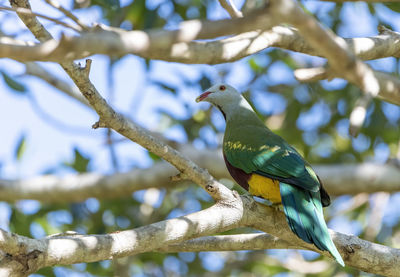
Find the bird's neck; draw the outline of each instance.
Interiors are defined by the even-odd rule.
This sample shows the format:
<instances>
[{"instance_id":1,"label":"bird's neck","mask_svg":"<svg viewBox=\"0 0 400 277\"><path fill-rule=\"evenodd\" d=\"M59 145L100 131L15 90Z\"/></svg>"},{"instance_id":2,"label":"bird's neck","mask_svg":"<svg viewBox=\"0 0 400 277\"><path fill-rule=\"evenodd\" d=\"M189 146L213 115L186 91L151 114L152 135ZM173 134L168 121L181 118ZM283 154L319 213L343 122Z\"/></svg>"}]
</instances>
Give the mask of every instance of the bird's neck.
<instances>
[{"instance_id":1,"label":"bird's neck","mask_svg":"<svg viewBox=\"0 0 400 277\"><path fill-rule=\"evenodd\" d=\"M264 125L263 123L250 105L246 99L242 98L239 102L233 103L229 106L221 109L225 117L227 126L236 126L253 124L258 125Z\"/></svg>"}]
</instances>

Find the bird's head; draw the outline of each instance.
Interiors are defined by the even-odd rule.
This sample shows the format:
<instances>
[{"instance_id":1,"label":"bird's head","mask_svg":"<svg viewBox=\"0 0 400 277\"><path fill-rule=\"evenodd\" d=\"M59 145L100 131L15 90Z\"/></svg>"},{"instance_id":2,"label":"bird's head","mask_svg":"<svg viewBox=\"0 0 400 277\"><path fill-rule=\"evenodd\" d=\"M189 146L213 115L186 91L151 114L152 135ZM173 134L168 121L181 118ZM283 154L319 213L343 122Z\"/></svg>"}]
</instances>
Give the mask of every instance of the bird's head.
<instances>
[{"instance_id":1,"label":"bird's head","mask_svg":"<svg viewBox=\"0 0 400 277\"><path fill-rule=\"evenodd\" d=\"M196 98L196 102L206 101L220 108L226 107L236 103L239 103L241 101L242 97L238 91L230 85L224 84L220 83L222 84L217 84L211 87L203 93L198 97Z\"/></svg>"}]
</instances>

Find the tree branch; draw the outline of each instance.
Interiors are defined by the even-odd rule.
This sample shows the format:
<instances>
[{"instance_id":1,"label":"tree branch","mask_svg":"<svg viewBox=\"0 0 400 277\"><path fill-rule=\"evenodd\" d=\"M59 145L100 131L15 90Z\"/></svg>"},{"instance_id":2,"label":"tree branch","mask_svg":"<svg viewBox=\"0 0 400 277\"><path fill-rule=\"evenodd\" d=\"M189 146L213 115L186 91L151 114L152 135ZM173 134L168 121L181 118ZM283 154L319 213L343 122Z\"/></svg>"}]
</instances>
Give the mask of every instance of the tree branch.
<instances>
[{"instance_id":1,"label":"tree branch","mask_svg":"<svg viewBox=\"0 0 400 277\"><path fill-rule=\"evenodd\" d=\"M67 46L56 40L41 44L25 46L21 43L10 38L6 42L5 37L0 37L0 57L5 57L21 61L49 61L60 62L66 59L83 58L93 54L119 55L134 54L145 58L193 64L216 64L235 61L270 47L277 47L315 56L323 56L318 50L311 47L309 43L301 37L296 29L280 26L276 26L267 31L253 31L245 32L230 38L204 42L202 41L176 42L165 46L154 44L149 44L147 50L139 50L143 37L150 37L150 32L158 33L155 31L137 31L130 33L121 29L101 26L112 34L103 37L101 32L91 33L92 38L88 39L85 32L81 36L67 39L73 41ZM344 38L350 50L361 59L370 60L393 56L399 57L400 46L399 33L387 30L376 36L361 38ZM229 35L229 31L221 34L221 36ZM218 25L220 21L211 21ZM81 45L85 45L86 49L81 49ZM168 33L172 31L163 30ZM115 41L115 37L120 38Z\"/></svg>"},{"instance_id":2,"label":"tree branch","mask_svg":"<svg viewBox=\"0 0 400 277\"><path fill-rule=\"evenodd\" d=\"M232 0L219 0L220 5L227 11L232 18L238 18L243 17L243 15L241 11L237 9Z\"/></svg>"},{"instance_id":3,"label":"tree branch","mask_svg":"<svg viewBox=\"0 0 400 277\"><path fill-rule=\"evenodd\" d=\"M213 241L228 250L242 250L246 247L240 246L240 241L247 245L248 249L260 249L272 246L287 248L289 241L298 247L315 251L329 257L329 253L321 251L299 239L291 232L287 224L283 213L273 208L257 203L249 197L241 197L227 205L218 203L208 209L174 219L167 220L130 230L104 235L68 235L58 234L39 240L30 239L0 230L0 248L7 253L3 258L19 263L22 256L27 266L25 273L31 273L45 266L52 266L58 264L68 264L82 262L90 262L127 256L150 251L181 251L203 250L206 245L210 245L210 249L216 249L209 244ZM353 236L346 235L331 231L333 239L346 264L355 267L364 271L387 276L396 276L400 269L400 250L368 242ZM245 226L251 227L265 231L282 239L276 239L267 235L248 235L206 238L185 242L180 245L177 243L193 238ZM167 245L166 247L160 249L160 245Z\"/></svg>"},{"instance_id":4,"label":"tree branch","mask_svg":"<svg viewBox=\"0 0 400 277\"><path fill-rule=\"evenodd\" d=\"M164 162L158 162L148 169L135 169L125 173L120 173L108 176L94 173L89 173L64 177L50 176L42 176L25 180L0 180L0 201L6 201L10 202L23 199L35 199L45 203L58 202L56 203L83 201L91 197L102 199L122 197L129 195L134 191L151 188L166 188L180 184L171 180L171 176L175 176L178 172L174 167ZM400 191L400 171L395 167L389 164L383 165L367 163L366 164L322 165L317 165L313 167L321 178L324 186L331 195L341 195L348 194L355 195L359 193L372 193L381 191L392 192ZM212 176L218 179L228 179L232 180L225 166L220 150L198 150L189 145L185 145L177 148L183 155L194 162L202 168L207 168Z\"/></svg>"},{"instance_id":5,"label":"tree branch","mask_svg":"<svg viewBox=\"0 0 400 277\"><path fill-rule=\"evenodd\" d=\"M251 31L259 29L266 29L271 28L274 24L265 15L265 8L256 11L243 18L228 19L215 21L197 20L186 21L180 24L177 30L173 30L155 29L147 31L126 31L122 29L98 25L96 30L85 33L79 37L71 37L63 36L60 41L54 40L47 36L46 37L47 42L34 46L29 49L19 45L14 45L2 43L0 46L0 57L7 57L22 61L41 60L63 61L83 58L96 53L119 55L130 53L138 55L145 55L150 49L170 49L175 44L183 42L188 42L198 39L208 39ZM25 16L25 20L32 16ZM41 56L44 59L37 59Z\"/></svg>"},{"instance_id":6,"label":"tree branch","mask_svg":"<svg viewBox=\"0 0 400 277\"><path fill-rule=\"evenodd\" d=\"M400 80L394 76L381 72L377 71L373 71L374 76L378 82L380 89L379 93L377 96L377 98L400 106ZM313 82L325 79L329 80L340 76L334 72L328 67L320 67L316 68L304 68L295 70L294 74L297 80L301 82Z\"/></svg>"},{"instance_id":7,"label":"tree branch","mask_svg":"<svg viewBox=\"0 0 400 277\"><path fill-rule=\"evenodd\" d=\"M214 236L207 236L193 239L175 244L171 244L155 250L157 251L162 252L189 252L212 251L230 251L253 250L278 249L301 249L300 247L268 234L262 233L257 233L253 234L222 235Z\"/></svg>"},{"instance_id":8,"label":"tree branch","mask_svg":"<svg viewBox=\"0 0 400 277\"><path fill-rule=\"evenodd\" d=\"M0 249L6 254L1 258L20 262L21 257L25 257L24 263L26 266L22 276L32 273L43 267L49 266L98 261L123 257L154 250L163 245L175 243L203 235L207 235L228 230L237 227L243 213L241 202L239 198L229 206L217 204L207 209L188 215L151 224L130 230L122 231L104 235L57 234L41 239L32 239L7 232L0 228ZM224 215L229 213L230 217L226 218ZM2 265L0 261L0 271Z\"/></svg>"}]
</instances>

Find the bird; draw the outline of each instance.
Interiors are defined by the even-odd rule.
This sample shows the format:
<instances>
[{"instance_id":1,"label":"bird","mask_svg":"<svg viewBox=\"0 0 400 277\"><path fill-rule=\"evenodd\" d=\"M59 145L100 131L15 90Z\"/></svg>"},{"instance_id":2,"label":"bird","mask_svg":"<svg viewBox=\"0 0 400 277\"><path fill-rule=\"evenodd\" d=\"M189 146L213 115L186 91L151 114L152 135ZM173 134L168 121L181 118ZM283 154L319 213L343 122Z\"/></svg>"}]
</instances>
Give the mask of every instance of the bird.
<instances>
[{"instance_id":1,"label":"bird","mask_svg":"<svg viewBox=\"0 0 400 277\"><path fill-rule=\"evenodd\" d=\"M213 86L196 98L196 102L208 102L220 110L226 121L226 126L223 141L223 155L226 166L230 174L235 181L252 195L266 199L276 205L282 205L286 220L292 232L305 242L313 244L322 251L328 251L339 264L344 266L344 262L330 236L323 214L323 207L330 206L330 198L320 179L308 162L306 162L299 152L281 137L270 130L257 115L247 100L232 86L221 83Z\"/></svg>"}]
</instances>

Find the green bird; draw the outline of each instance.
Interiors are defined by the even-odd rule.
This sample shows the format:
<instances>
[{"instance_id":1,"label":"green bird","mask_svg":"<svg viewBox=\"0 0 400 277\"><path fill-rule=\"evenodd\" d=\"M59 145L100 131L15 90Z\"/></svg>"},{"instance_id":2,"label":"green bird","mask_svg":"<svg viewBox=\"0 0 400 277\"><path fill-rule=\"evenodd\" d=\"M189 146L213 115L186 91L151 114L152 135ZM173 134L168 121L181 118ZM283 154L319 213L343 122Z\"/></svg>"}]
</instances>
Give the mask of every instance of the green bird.
<instances>
[{"instance_id":1,"label":"green bird","mask_svg":"<svg viewBox=\"0 0 400 277\"><path fill-rule=\"evenodd\" d=\"M223 141L223 155L228 171L236 182L251 194L268 200L275 204L282 204L289 227L297 236L306 242L313 244L320 250L329 251L338 263L344 267L344 262L336 248L329 234L324 218L322 208L330 205L330 197L322 185L321 181L312 168L295 149L282 138L267 128L244 97L234 88L226 84L218 84L211 87L197 98L196 102L205 101L211 103L221 111L226 121L226 128Z\"/></svg>"}]
</instances>

